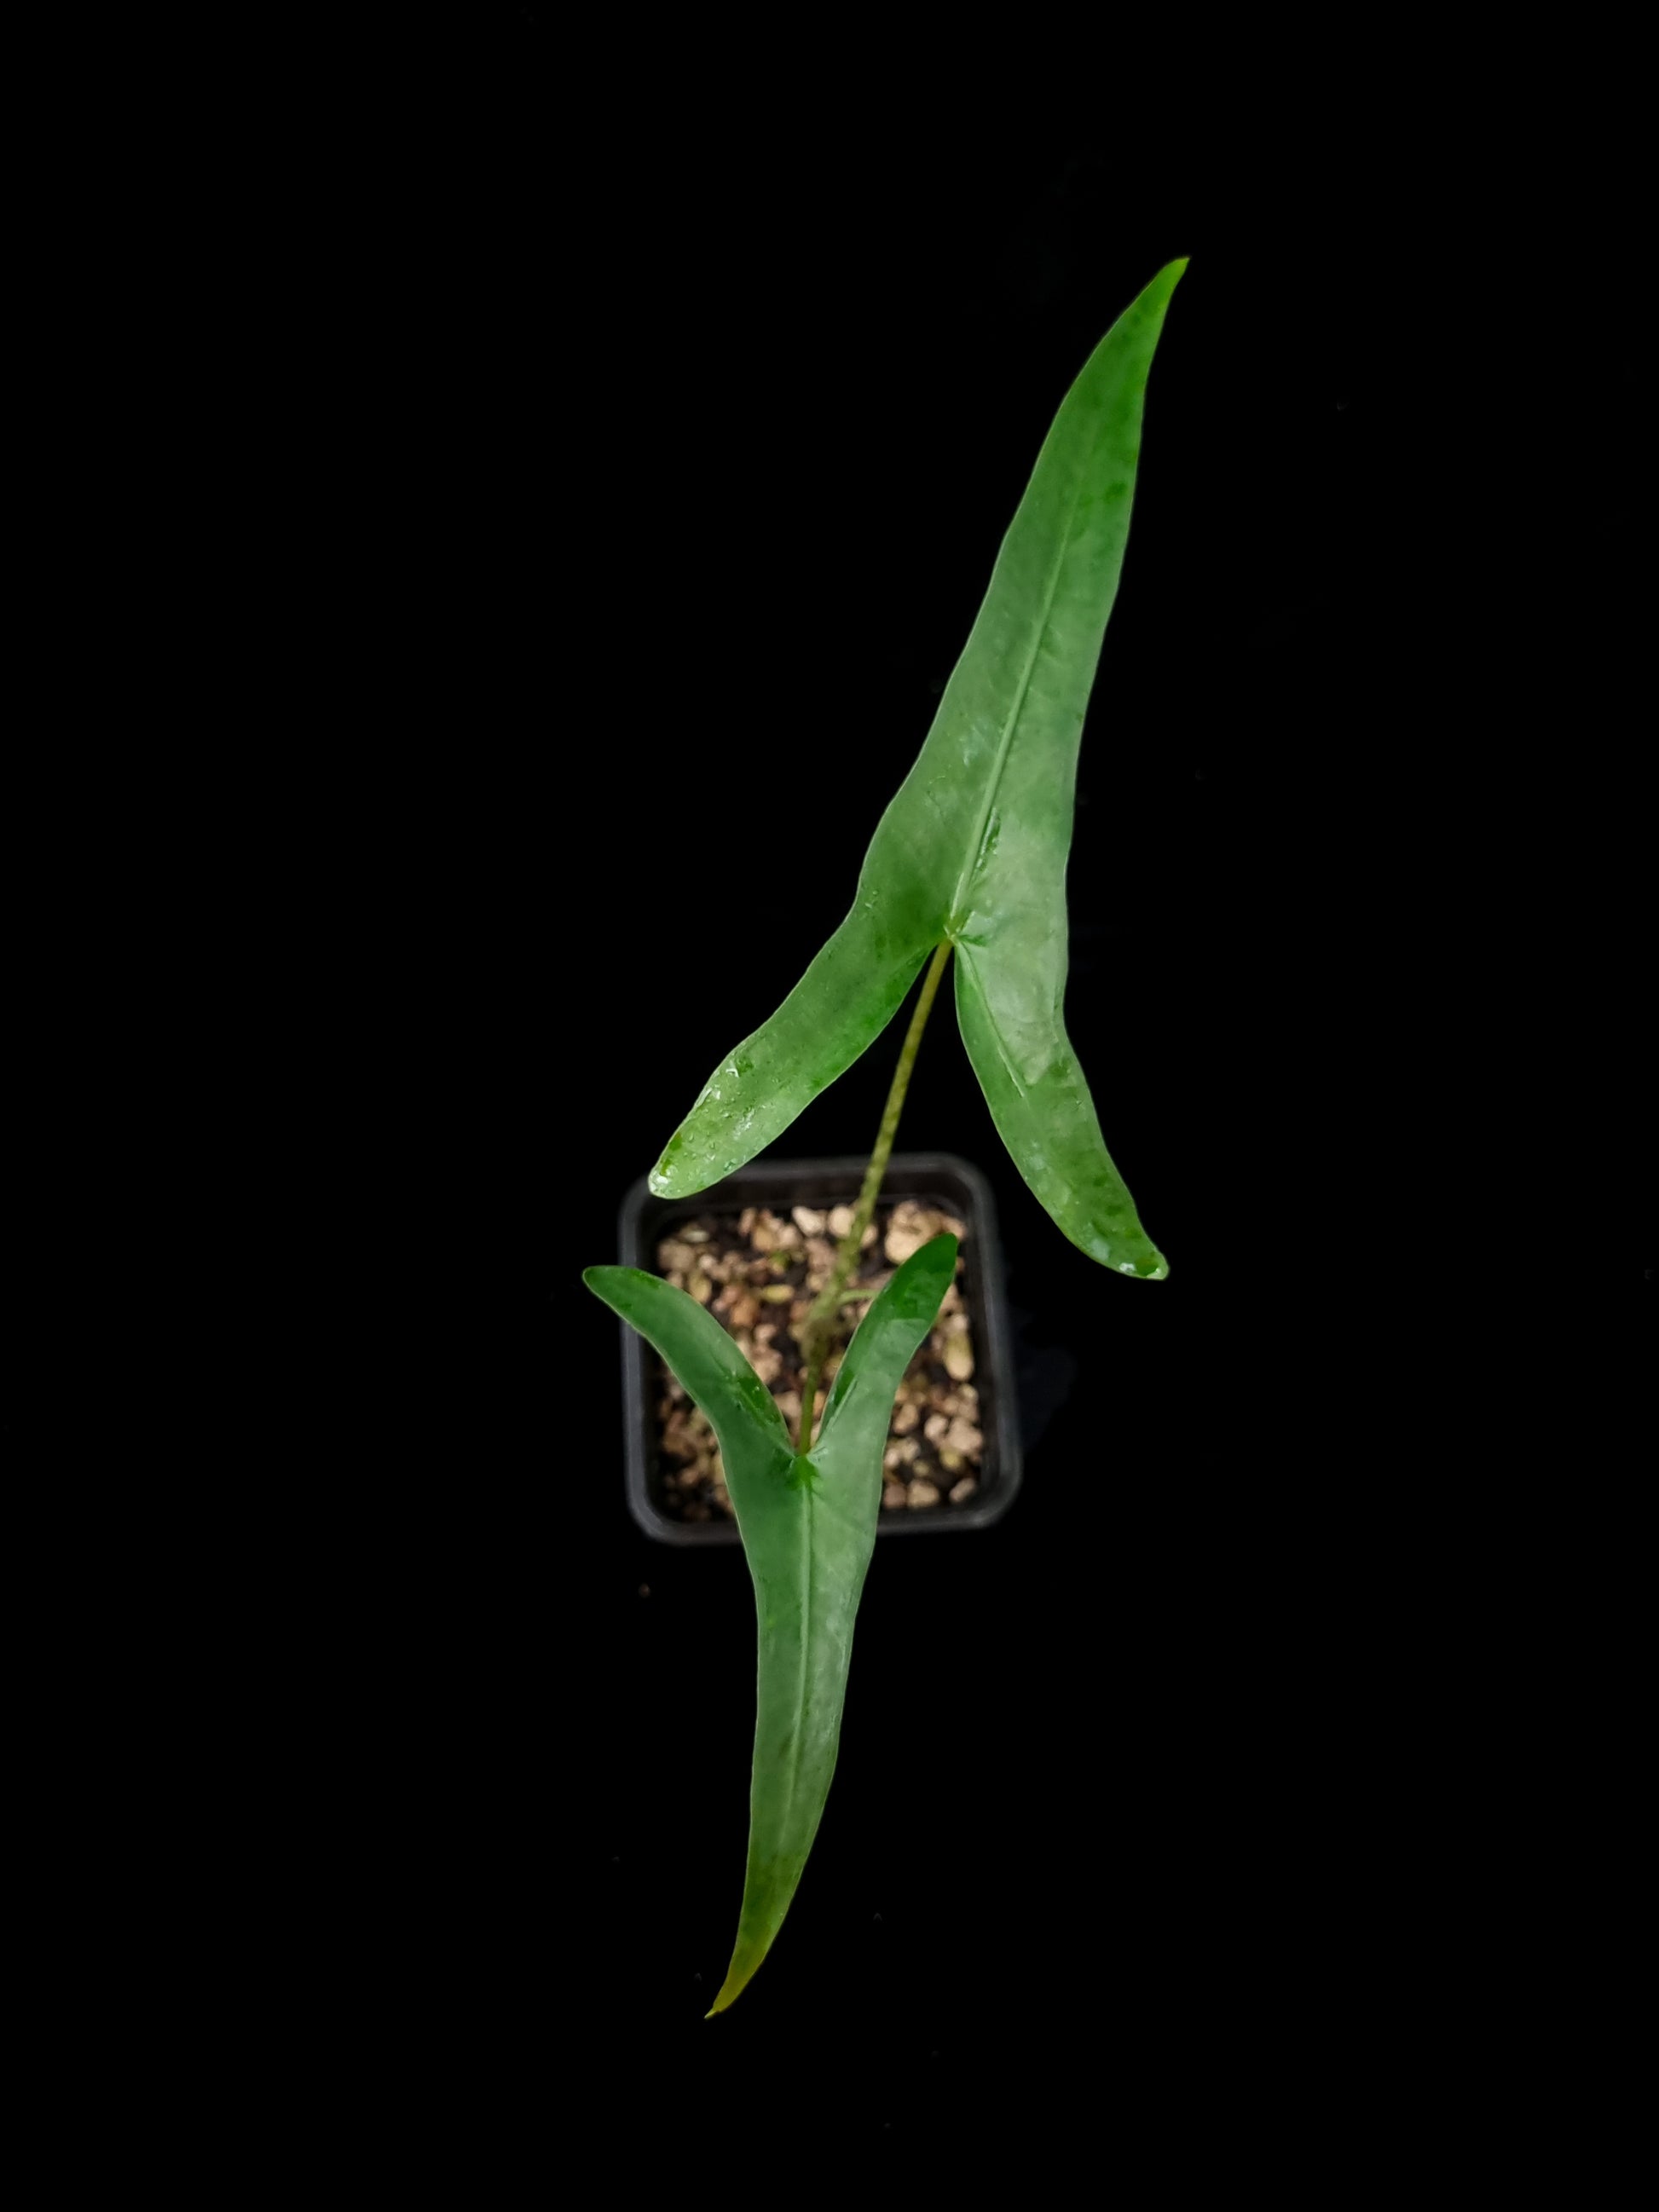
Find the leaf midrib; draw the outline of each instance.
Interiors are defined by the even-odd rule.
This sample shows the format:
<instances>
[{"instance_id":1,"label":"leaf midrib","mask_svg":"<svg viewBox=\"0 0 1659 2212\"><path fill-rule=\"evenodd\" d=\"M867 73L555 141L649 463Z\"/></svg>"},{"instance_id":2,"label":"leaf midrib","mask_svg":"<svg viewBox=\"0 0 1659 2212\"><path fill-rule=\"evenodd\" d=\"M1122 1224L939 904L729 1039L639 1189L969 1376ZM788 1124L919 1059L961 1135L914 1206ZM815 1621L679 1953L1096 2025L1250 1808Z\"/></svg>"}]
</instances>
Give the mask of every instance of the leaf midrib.
<instances>
[{"instance_id":1,"label":"leaf midrib","mask_svg":"<svg viewBox=\"0 0 1659 2212\"><path fill-rule=\"evenodd\" d=\"M946 917L945 933L954 944L959 942L959 932L967 917L963 906L970 881L975 873L994 805L1037 659L1047 634L1054 601L1071 540L1077 507L1098 444L1098 437L1090 448L1085 465L1076 471L1065 523L1054 560L1038 622L1016 694L1005 720L977 827L954 891Z\"/></svg>"},{"instance_id":2,"label":"leaf midrib","mask_svg":"<svg viewBox=\"0 0 1659 2212\"><path fill-rule=\"evenodd\" d=\"M805 1489L804 1500L807 1517L806 1540L802 1548L802 1576L800 1660L796 1706L797 1722L792 1744L787 1800L788 1822L793 1826L801 1750L805 1734L811 1663L813 1570L816 1538L815 1509L813 1487L810 1480Z\"/></svg>"}]
</instances>

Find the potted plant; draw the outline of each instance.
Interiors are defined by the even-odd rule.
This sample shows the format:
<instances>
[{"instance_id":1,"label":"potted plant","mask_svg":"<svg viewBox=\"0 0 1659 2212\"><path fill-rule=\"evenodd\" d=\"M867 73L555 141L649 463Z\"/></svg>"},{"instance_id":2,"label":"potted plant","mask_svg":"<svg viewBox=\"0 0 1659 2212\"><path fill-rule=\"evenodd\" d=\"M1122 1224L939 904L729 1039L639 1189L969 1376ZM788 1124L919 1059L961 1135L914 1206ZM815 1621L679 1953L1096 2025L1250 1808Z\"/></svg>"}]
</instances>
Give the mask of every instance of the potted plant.
<instances>
[{"instance_id":1,"label":"potted plant","mask_svg":"<svg viewBox=\"0 0 1659 2212\"><path fill-rule=\"evenodd\" d=\"M855 1614L900 1446L915 1431L960 1460L967 1431L898 1395L925 1345L951 1381L952 1342L981 1336L954 1364L963 1389L982 1368L1018 1477L1005 1350L999 1350L994 1224L970 1181L975 1222L951 1211L944 1178L961 1164L906 1163L904 1189L888 1185L894 1140L916 1054L948 968L963 1042L998 1130L1030 1188L1064 1234L1106 1269L1138 1280L1168 1273L1110 1158L1061 1018L1067 960L1064 880L1080 732L1127 542L1146 380L1170 299L1186 263L1163 269L1097 346L1059 410L999 555L988 593L917 761L875 830L851 910L775 1015L721 1060L624 1213L624 1251L670 1250L672 1280L636 1266L591 1267L584 1279L663 1359L675 1389L706 1419L757 1594L759 1660L749 1853L736 1946L710 2016L734 2001L768 1953L800 1880L834 1773ZM805 1194L781 1212L758 1195L749 1164L886 1028L921 977L875 1146L854 1197L846 1162L792 1170ZM650 1385L641 1352L629 1345L630 1435L645 1437ZM964 1242L976 1252L975 1306L957 1285ZM639 1510L643 1443L629 1472ZM895 1525L921 1525L890 1498Z\"/></svg>"}]
</instances>

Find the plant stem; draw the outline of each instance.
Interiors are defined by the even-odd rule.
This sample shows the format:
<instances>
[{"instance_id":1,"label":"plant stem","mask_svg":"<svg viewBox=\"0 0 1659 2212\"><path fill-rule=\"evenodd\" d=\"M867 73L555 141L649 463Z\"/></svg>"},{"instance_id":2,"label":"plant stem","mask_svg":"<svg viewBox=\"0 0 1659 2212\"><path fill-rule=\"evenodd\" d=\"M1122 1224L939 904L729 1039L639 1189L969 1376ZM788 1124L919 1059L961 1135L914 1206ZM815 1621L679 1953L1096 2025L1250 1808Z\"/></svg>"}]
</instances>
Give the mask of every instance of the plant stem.
<instances>
[{"instance_id":1,"label":"plant stem","mask_svg":"<svg viewBox=\"0 0 1659 2212\"><path fill-rule=\"evenodd\" d=\"M952 945L948 938L935 949L914 1011L883 1114L881 1123L849 1228L839 1244L830 1277L809 1311L801 1339L805 1361L797 1445L798 1455L811 1449L819 1375L836 1322L884 1177L916 1054Z\"/></svg>"}]
</instances>

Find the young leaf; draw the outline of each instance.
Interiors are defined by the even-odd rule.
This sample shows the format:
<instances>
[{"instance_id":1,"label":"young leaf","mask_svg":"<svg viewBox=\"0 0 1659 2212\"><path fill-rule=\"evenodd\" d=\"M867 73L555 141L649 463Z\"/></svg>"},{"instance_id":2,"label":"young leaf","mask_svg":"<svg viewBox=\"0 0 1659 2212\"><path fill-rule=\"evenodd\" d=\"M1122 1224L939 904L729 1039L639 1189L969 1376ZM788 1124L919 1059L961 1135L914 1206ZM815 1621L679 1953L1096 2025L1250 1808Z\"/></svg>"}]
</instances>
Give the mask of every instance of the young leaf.
<instances>
[{"instance_id":1,"label":"young leaf","mask_svg":"<svg viewBox=\"0 0 1659 2212\"><path fill-rule=\"evenodd\" d=\"M720 1062L657 1164L650 1184L660 1195L701 1190L763 1149L884 1029L933 948L947 939L956 947L957 1006L965 1044L1000 1132L1027 1181L1066 1236L1100 1262L1139 1277L1168 1273L1104 1147L1097 1114L1062 1024L1067 960L1064 883L1080 732L1127 543L1146 380L1169 300L1187 264L1165 267L1100 342L1060 406L999 555L986 598L918 760L876 828L851 911L775 1015Z\"/></svg>"},{"instance_id":2,"label":"young leaf","mask_svg":"<svg viewBox=\"0 0 1659 2212\"><path fill-rule=\"evenodd\" d=\"M835 1770L855 1613L875 1539L882 1487L882 1457L896 1386L933 1321L956 1267L957 1239L941 1235L915 1253L872 1304L842 1359L812 1451L795 1458L776 1407L720 1323L686 1294L638 1270L596 1267L583 1279L657 1347L714 1426L756 1593L758 1636L757 1702L748 1857L738 1930L729 1968L710 2013L726 2009L753 1976L782 1923L811 1847Z\"/></svg>"}]
</instances>

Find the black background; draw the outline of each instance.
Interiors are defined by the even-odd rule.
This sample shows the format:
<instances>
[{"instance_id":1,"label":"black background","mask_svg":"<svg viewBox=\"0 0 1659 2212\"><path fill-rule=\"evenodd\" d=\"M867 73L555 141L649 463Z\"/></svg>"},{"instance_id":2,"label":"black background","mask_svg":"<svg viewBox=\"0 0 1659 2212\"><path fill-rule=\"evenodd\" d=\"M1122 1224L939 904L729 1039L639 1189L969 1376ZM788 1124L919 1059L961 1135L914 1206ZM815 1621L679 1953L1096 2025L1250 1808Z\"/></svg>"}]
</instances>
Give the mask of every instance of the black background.
<instances>
[{"instance_id":1,"label":"black background","mask_svg":"<svg viewBox=\"0 0 1659 2212\"><path fill-rule=\"evenodd\" d=\"M1332 137L1278 173L1212 178L1179 137L1133 154L1087 118L948 153L902 114L618 114L596 139L539 11L524 10L494 60L374 149L297 287L271 473L325 460L306 568L280 594L304 828L292 906L319 977L285 1082L326 1180L317 1306L285 1357L343 1384L297 1493L315 1513L295 1635L327 1724L300 1747L293 1861L331 1929L324 2011L410 2102L523 2116L556 2093L565 2130L626 2157L724 2142L736 2100L790 2131L805 2095L852 2148L1031 2147L1238 2096L1271 2136L1297 2106L1389 2086L1414 2110L1449 2092L1420 2054L1538 1967L1504 1942L1506 1822L1522 1824L1564 1608L1516 1568L1564 1462L1525 1422L1526 1338L1594 1304L1616 1372L1652 1255L1620 1149L1638 1121L1616 981L1584 984L1547 1058L1588 1066L1609 1143L1540 1170L1551 1104L1524 1085L1527 970L1548 912L1513 921L1518 965L1489 950L1528 867L1503 823L1535 801L1534 759L1446 655L1474 622L1468 526L1503 446L1458 323L1448 229L1408 228ZM1070 1026L1115 1158L1173 1271L1160 1285L1109 1279L1058 1236L1001 1152L948 1015L927 1034L900 1140L975 1160L998 1196L1030 1442L1022 1497L993 1532L881 1545L864 1600L837 1780L807 1877L769 1962L730 2016L704 2024L736 1926L752 1710L752 1609L743 1559L653 1547L624 1514L617 1328L577 1278L615 1253L615 1212L720 1056L776 1004L845 908L870 830L919 746L1050 417L1095 340L1164 260L1190 256L1152 374L1132 540L1083 745L1073 858ZM890 1036L799 1119L780 1155L866 1148L897 1047ZM1626 860L1601 917L1616 945L1634 908Z\"/></svg>"}]
</instances>

